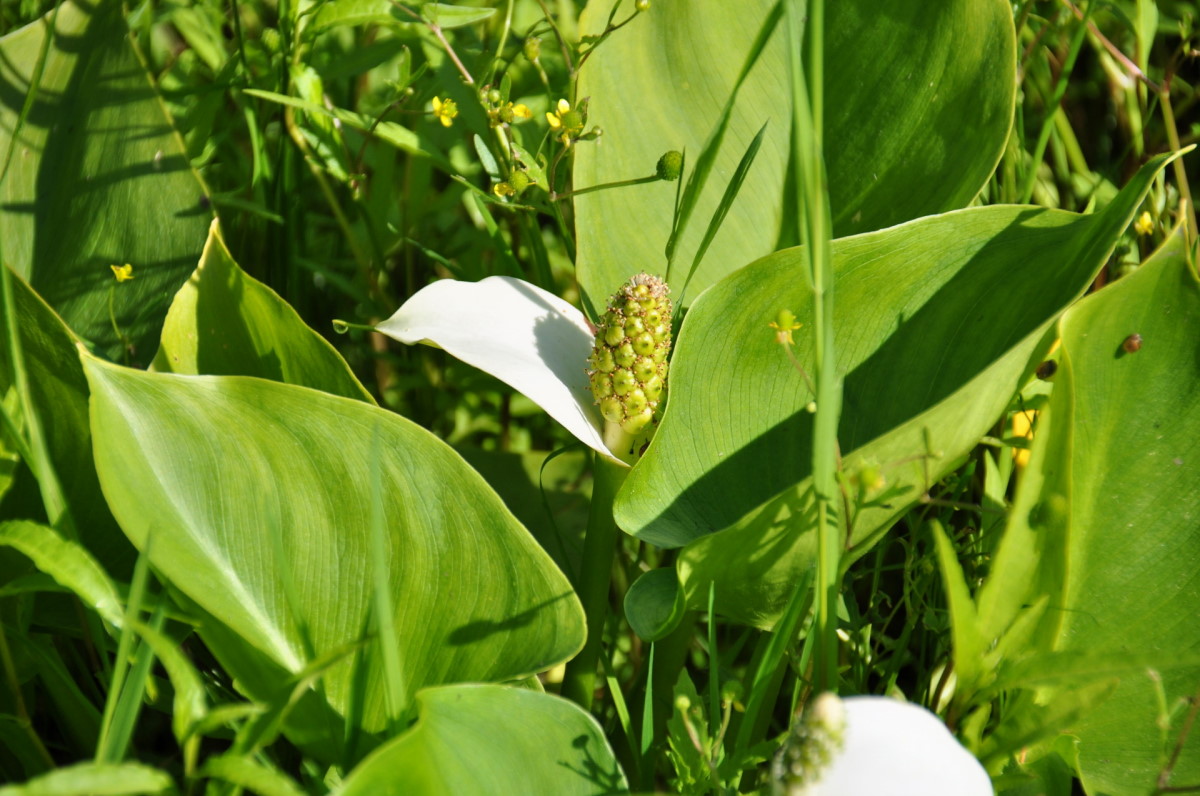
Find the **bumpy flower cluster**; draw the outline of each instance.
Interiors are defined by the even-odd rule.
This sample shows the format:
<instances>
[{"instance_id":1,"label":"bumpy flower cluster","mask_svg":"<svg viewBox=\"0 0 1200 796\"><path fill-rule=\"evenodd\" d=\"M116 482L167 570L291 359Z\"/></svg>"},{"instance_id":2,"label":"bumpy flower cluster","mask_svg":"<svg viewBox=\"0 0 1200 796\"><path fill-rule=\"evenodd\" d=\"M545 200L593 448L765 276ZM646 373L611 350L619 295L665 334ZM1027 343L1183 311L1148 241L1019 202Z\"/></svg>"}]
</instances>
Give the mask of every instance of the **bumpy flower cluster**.
<instances>
[{"instance_id":1,"label":"bumpy flower cluster","mask_svg":"<svg viewBox=\"0 0 1200 796\"><path fill-rule=\"evenodd\" d=\"M789 734L773 762L773 776L776 792L792 796L807 796L843 749L846 720L845 708L837 696L827 692L817 697L802 718L794 722Z\"/></svg>"},{"instance_id":2,"label":"bumpy flower cluster","mask_svg":"<svg viewBox=\"0 0 1200 796\"><path fill-rule=\"evenodd\" d=\"M627 434L636 435L646 430L655 418L655 413L665 393L671 337L671 305L668 286L657 277L642 273L633 277L613 295L598 328L588 371L593 395L605 419L620 426Z\"/></svg>"}]
</instances>

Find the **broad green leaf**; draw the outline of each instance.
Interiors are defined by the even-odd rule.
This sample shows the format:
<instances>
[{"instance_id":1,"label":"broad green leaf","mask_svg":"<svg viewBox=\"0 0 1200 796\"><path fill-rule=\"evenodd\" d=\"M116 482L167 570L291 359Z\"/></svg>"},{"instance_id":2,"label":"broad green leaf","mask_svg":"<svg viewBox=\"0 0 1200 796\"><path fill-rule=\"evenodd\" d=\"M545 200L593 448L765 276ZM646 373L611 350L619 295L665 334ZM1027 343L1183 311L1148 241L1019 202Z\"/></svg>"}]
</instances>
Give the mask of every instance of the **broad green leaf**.
<instances>
[{"instance_id":1,"label":"broad green leaf","mask_svg":"<svg viewBox=\"0 0 1200 796\"><path fill-rule=\"evenodd\" d=\"M626 617L635 633L645 641L656 641L668 635L677 626L685 611L684 597L674 567L665 567L651 570L645 573L631 585L624 598L624 609Z\"/></svg>"},{"instance_id":2,"label":"broad green leaf","mask_svg":"<svg viewBox=\"0 0 1200 796\"><path fill-rule=\"evenodd\" d=\"M183 146L134 51L119 3L81 4L66 1L58 8L55 34L32 108L15 145L0 190L0 251L5 262L28 281L62 316L70 327L112 359L123 357L123 335L132 343L132 361L149 361L171 296L195 266L211 216L204 187L187 161ZM0 39L0 77L10 88L0 102L0 158L6 153L49 26L41 19ZM109 265L132 264L134 280L118 284ZM110 318L110 298L120 335Z\"/></svg>"},{"instance_id":3,"label":"broad green leaf","mask_svg":"<svg viewBox=\"0 0 1200 796\"><path fill-rule=\"evenodd\" d=\"M123 610L118 592L105 571L88 552L77 544L64 539L51 527L27 521L9 521L0 523L0 545L14 548L29 558L39 570L53 577L58 583L72 592L108 622L118 627L123 624Z\"/></svg>"},{"instance_id":4,"label":"broad green leaf","mask_svg":"<svg viewBox=\"0 0 1200 796\"><path fill-rule=\"evenodd\" d=\"M148 553L158 573L211 616L200 634L254 695L280 686L279 672L297 674L313 656L341 655L321 679L329 705L343 715L351 702L352 656L368 624L373 566L387 567L407 699L423 686L457 682L509 680L538 672L570 657L583 645L583 613L566 579L478 475L444 444L403 418L369 405L303 388L250 378L150 374L110 365L85 355L84 365L92 391L91 412L97 468L111 507L132 542ZM382 652L367 638L362 725L371 732L383 725ZM372 557L369 543L372 467L380 474L388 552L382 560Z\"/></svg>"},{"instance_id":5,"label":"broad green leaf","mask_svg":"<svg viewBox=\"0 0 1200 796\"><path fill-rule=\"evenodd\" d=\"M285 774L251 757L226 754L210 757L199 772L201 776L218 779L247 789L251 792L263 796L303 796L306 792L293 780Z\"/></svg>"},{"instance_id":6,"label":"broad green leaf","mask_svg":"<svg viewBox=\"0 0 1200 796\"><path fill-rule=\"evenodd\" d=\"M1014 107L1015 45L1011 8L998 0L941 2L935 11L919 0L888 3L886 14L870 0L846 0L827 5L825 35L824 140L830 143L825 155L835 236L842 237L965 206L982 187L996 165L1005 144ZM670 149L683 150L694 160L716 123L750 46L773 3L769 0L740 3L658 3L603 43L581 72L578 96L591 98L588 124L604 128L603 146L581 144L575 154L574 186L578 187L642 176ZM710 218L739 159L764 122L770 122L760 153L728 218L699 267L688 294L692 298L730 272L796 238L787 228L797 209L783 205L791 113L785 34L778 30L743 86L713 172L694 214L700 219ZM675 199L674 185L650 184L583 195L576 200L580 282L588 301L597 308L626 277L640 269L662 273ZM704 235L704 224L691 223L675 259L680 279ZM608 18L613 0L592 0L582 18L583 33L599 34Z\"/></svg>"},{"instance_id":7,"label":"broad green leaf","mask_svg":"<svg viewBox=\"0 0 1200 796\"><path fill-rule=\"evenodd\" d=\"M175 792L173 780L166 772L137 763L124 763L112 764L87 762L60 768L35 778L24 784L0 787L0 796L138 796L142 794L154 794L171 793Z\"/></svg>"},{"instance_id":8,"label":"broad green leaf","mask_svg":"<svg viewBox=\"0 0 1200 796\"><path fill-rule=\"evenodd\" d=\"M465 26L488 19L495 14L496 8L480 8L432 2L426 2L421 7L421 16L431 23L445 29Z\"/></svg>"},{"instance_id":9,"label":"broad green leaf","mask_svg":"<svg viewBox=\"0 0 1200 796\"><path fill-rule=\"evenodd\" d=\"M608 794L628 792L626 782L601 729L594 718L573 703L552 695L493 685L464 685L427 689L418 695L419 721L408 732L376 750L352 772L339 796L435 796L453 793L506 794Z\"/></svg>"},{"instance_id":10,"label":"broad green leaf","mask_svg":"<svg viewBox=\"0 0 1200 796\"><path fill-rule=\"evenodd\" d=\"M411 21L411 17L402 14L397 7L387 0L330 0L321 4L306 30L307 34L312 35L336 26L375 25L403 25L406 20Z\"/></svg>"},{"instance_id":11,"label":"broad green leaf","mask_svg":"<svg viewBox=\"0 0 1200 796\"><path fill-rule=\"evenodd\" d=\"M1066 653L1123 655L1144 663L1141 672L1123 675L1112 697L1088 710L1070 731L1077 737L1082 780L1089 793L1142 794L1152 788L1167 754L1173 749L1186 709L1176 713L1166 732L1159 725L1158 668L1168 711L1196 693L1200 665L1177 666L1200 651L1200 628L1194 620L1200 592L1195 573L1200 566L1200 407L1195 397L1200 389L1200 287L1179 234L1138 271L1079 303L1060 322L1062 343L1053 393L1036 434L1044 444L1035 449L1022 490L1035 496L1018 501L996 563L996 577L1003 583L1024 585L1015 600L1048 593L1051 607L1044 620L1053 649ZM1200 781L1200 738L1193 732L1184 746L1170 784L1192 785ZM1123 344L1133 333L1141 336L1140 350L1129 352ZM1033 562L1018 547L1041 550ZM1093 678L1083 672L1078 685Z\"/></svg>"},{"instance_id":12,"label":"broad green leaf","mask_svg":"<svg viewBox=\"0 0 1200 796\"><path fill-rule=\"evenodd\" d=\"M247 375L309 387L336 395L374 402L338 353L325 339L304 324L293 308L272 290L246 274L231 257L214 220L199 266L175 297L164 324L159 351L152 364L154 371L198 375Z\"/></svg>"},{"instance_id":13,"label":"broad green leaf","mask_svg":"<svg viewBox=\"0 0 1200 796\"><path fill-rule=\"evenodd\" d=\"M31 397L46 436L50 459L75 519L80 541L113 577L124 578L131 572L135 551L122 534L108 508L97 477L93 460L87 401L88 388L75 348L77 339L45 301L20 278L13 278L12 283L16 320ZM17 475L16 488L5 495L0 514L9 518L44 516L37 485L27 468L20 468ZM0 346L0 393L11 389L12 365L9 361L7 346ZM3 310L0 306L0 323L4 323Z\"/></svg>"},{"instance_id":14,"label":"broad green leaf","mask_svg":"<svg viewBox=\"0 0 1200 796\"><path fill-rule=\"evenodd\" d=\"M845 395L838 436L847 476L870 464L880 469L886 481L883 491L864 496L877 502L854 511L856 555L977 443L1031 371L1034 356L1045 349L1051 322L1087 287L1132 216L1153 177L1169 158L1161 157L1148 164L1105 212L1089 216L1023 207L988 207L949 213L833 243L837 301L834 324ZM762 259L720 282L698 299L684 323L673 358L668 409L656 437L625 483L614 508L621 528L663 547L690 544L678 564L690 605L701 605L710 580L716 580L722 613L765 627L774 621L815 543L808 518L811 423L809 389L770 327L780 310L789 309L804 326L793 332L795 355L811 372L811 292L799 273L802 251L793 248Z\"/></svg>"}]
</instances>

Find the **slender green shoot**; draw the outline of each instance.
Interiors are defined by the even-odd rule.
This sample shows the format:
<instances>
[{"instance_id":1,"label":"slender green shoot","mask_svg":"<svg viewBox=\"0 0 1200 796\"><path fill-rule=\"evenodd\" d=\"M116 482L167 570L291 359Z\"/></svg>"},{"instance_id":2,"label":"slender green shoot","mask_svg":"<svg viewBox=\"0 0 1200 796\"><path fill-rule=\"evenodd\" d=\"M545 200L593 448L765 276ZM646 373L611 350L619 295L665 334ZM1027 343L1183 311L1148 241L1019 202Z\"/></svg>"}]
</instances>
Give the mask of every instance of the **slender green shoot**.
<instances>
[{"instance_id":1,"label":"slender green shoot","mask_svg":"<svg viewBox=\"0 0 1200 796\"><path fill-rule=\"evenodd\" d=\"M778 1L771 9L752 44L716 125L711 132L698 157L694 168L680 196L679 209L665 251L667 262L667 281L670 282L670 271L677 252L677 248L716 162L717 156L731 120L735 103L741 87L761 55L783 13L782 0Z\"/></svg>"},{"instance_id":2,"label":"slender green shoot","mask_svg":"<svg viewBox=\"0 0 1200 796\"><path fill-rule=\"evenodd\" d=\"M1045 112L1040 130L1021 192L1021 203L1026 204L1031 200L1036 183L1038 170L1054 127L1054 118L1064 96L1077 58L1083 43L1095 2L1089 2L1083 17L1072 38L1068 55L1055 86L1054 94Z\"/></svg>"},{"instance_id":3,"label":"slender green shoot","mask_svg":"<svg viewBox=\"0 0 1200 796\"><path fill-rule=\"evenodd\" d=\"M838 465L837 429L841 406L841 384L836 368L833 326L834 287L832 263L831 223L822 144L824 1L814 0L806 5L798 0L790 1L788 30L793 100L793 162L796 170L795 183L800 193L796 206L802 208L800 230L813 292L814 378L816 394L813 440L813 484L817 518L816 627L818 646L814 670L815 687L820 691L837 689L837 618L835 609L838 591L841 535L834 511L837 497L836 472ZM807 51L807 66L801 57Z\"/></svg>"},{"instance_id":4,"label":"slender green shoot","mask_svg":"<svg viewBox=\"0 0 1200 796\"><path fill-rule=\"evenodd\" d=\"M593 491L582 559L582 570L577 591L585 612L587 629L585 645L578 655L567 664L562 685L562 695L590 711L593 702L596 671L609 609L609 593L614 555L620 534L613 517L613 501L629 469L597 454L595 458Z\"/></svg>"},{"instance_id":5,"label":"slender green shoot","mask_svg":"<svg viewBox=\"0 0 1200 796\"><path fill-rule=\"evenodd\" d=\"M153 535L147 535L145 548L140 552L135 565L123 622L101 722L95 757L96 763L119 762L123 756L122 732L116 725L118 706L122 699L130 672L129 659L137 639L132 625L138 621L149 575L149 552L153 542ZM134 681L134 688L140 697L145 673L140 682Z\"/></svg>"},{"instance_id":6,"label":"slender green shoot","mask_svg":"<svg viewBox=\"0 0 1200 796\"><path fill-rule=\"evenodd\" d=\"M768 123L764 123L747 148L730 180L720 201L714 212L701 243L698 248L679 294L678 303L683 306L684 297L691 280L720 228L729 210L735 201L762 144Z\"/></svg>"}]
</instances>

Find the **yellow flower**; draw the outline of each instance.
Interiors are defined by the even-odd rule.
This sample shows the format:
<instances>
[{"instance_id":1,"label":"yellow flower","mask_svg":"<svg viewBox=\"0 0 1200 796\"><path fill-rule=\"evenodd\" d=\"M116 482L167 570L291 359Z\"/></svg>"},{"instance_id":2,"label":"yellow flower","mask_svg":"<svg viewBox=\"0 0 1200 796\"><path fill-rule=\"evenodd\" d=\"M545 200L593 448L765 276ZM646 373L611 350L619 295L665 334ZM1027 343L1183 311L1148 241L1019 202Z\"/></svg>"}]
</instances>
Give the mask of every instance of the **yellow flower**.
<instances>
[{"instance_id":1,"label":"yellow flower","mask_svg":"<svg viewBox=\"0 0 1200 796\"><path fill-rule=\"evenodd\" d=\"M1154 229L1154 223L1150 213L1148 211L1144 211L1135 223L1134 226L1136 233L1141 236L1146 236L1152 233Z\"/></svg>"},{"instance_id":2,"label":"yellow flower","mask_svg":"<svg viewBox=\"0 0 1200 796\"><path fill-rule=\"evenodd\" d=\"M115 265L110 265L110 267L113 272L114 276L118 282L125 282L133 279L134 278L132 265L127 263L121 266Z\"/></svg>"},{"instance_id":3,"label":"yellow flower","mask_svg":"<svg viewBox=\"0 0 1200 796\"><path fill-rule=\"evenodd\" d=\"M777 342L783 344L794 345L794 340L791 332L800 329L802 324L798 323L793 313L786 309L780 310L775 321L767 325L777 331L776 338Z\"/></svg>"},{"instance_id":4,"label":"yellow flower","mask_svg":"<svg viewBox=\"0 0 1200 796\"><path fill-rule=\"evenodd\" d=\"M557 133L561 131L560 140L569 147L572 139L582 133L586 120L584 115L578 109L573 109L567 99L559 99L554 112L547 112L546 117L551 129Z\"/></svg>"},{"instance_id":5,"label":"yellow flower","mask_svg":"<svg viewBox=\"0 0 1200 796\"><path fill-rule=\"evenodd\" d=\"M444 101L435 96L432 101L433 114L444 127L451 127L452 121L458 114L456 103L452 100L448 98Z\"/></svg>"}]
</instances>

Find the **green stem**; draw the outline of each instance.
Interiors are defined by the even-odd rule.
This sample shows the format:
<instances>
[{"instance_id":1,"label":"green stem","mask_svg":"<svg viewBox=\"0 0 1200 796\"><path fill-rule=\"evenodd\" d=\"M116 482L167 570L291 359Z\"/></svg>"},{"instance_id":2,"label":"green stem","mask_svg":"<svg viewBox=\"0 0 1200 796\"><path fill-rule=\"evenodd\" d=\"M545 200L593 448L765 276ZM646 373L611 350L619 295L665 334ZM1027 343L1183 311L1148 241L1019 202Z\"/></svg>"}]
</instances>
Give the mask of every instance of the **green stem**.
<instances>
[{"instance_id":1,"label":"green stem","mask_svg":"<svg viewBox=\"0 0 1200 796\"><path fill-rule=\"evenodd\" d=\"M579 654L567 664L562 685L562 695L574 701L585 709L590 710L593 702L597 663L603 639L605 622L610 610L609 593L613 561L620 533L613 518L613 501L629 469L598 454L595 458L593 490L582 558L582 571L577 590L585 612L587 627L586 643Z\"/></svg>"},{"instance_id":2,"label":"green stem","mask_svg":"<svg viewBox=\"0 0 1200 796\"><path fill-rule=\"evenodd\" d=\"M1186 230L1188 242L1197 240L1198 232L1197 215L1192 199L1186 170L1182 158L1176 158L1172 165L1181 199L1181 209L1186 215ZM1170 78L1163 81L1163 87L1160 93L1160 104L1169 145L1174 152L1182 149L1170 96Z\"/></svg>"},{"instance_id":3,"label":"green stem","mask_svg":"<svg viewBox=\"0 0 1200 796\"><path fill-rule=\"evenodd\" d=\"M1027 204L1031 200L1037 180L1038 167L1042 161L1053 128L1055 116L1065 94L1071 73L1085 37L1094 3L1090 1L1082 18L1082 23L1076 31L1071 43L1067 59L1060 74L1052 99L1046 110L1040 131L1021 192L1021 204Z\"/></svg>"},{"instance_id":4,"label":"green stem","mask_svg":"<svg viewBox=\"0 0 1200 796\"><path fill-rule=\"evenodd\" d=\"M661 180L662 178L655 174L644 177L605 183L594 185L579 189L556 193L552 198L558 200L568 197L582 195L600 190L644 184Z\"/></svg>"},{"instance_id":5,"label":"green stem","mask_svg":"<svg viewBox=\"0 0 1200 796\"><path fill-rule=\"evenodd\" d=\"M830 212L823 156L823 46L824 6L822 0L811 0L804 9L800 0L793 0L788 9L793 95L793 145L795 149L796 183L801 192L799 206L804 208L800 226L813 289L814 376L816 397L813 437L813 484L817 518L817 559L815 593L815 626L817 637L813 684L817 692L837 689L837 623L836 608L841 545L839 524L831 507L836 498L837 429L841 405L841 387L836 368L833 329L833 289ZM801 57L806 33L808 38L807 63Z\"/></svg>"}]
</instances>

